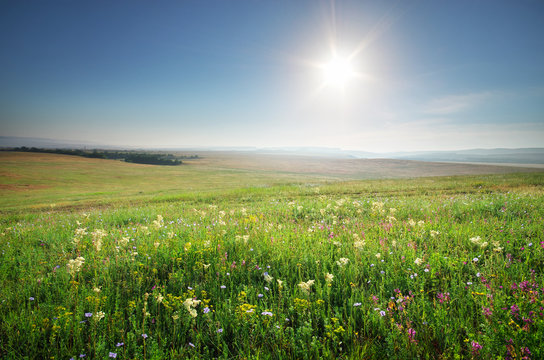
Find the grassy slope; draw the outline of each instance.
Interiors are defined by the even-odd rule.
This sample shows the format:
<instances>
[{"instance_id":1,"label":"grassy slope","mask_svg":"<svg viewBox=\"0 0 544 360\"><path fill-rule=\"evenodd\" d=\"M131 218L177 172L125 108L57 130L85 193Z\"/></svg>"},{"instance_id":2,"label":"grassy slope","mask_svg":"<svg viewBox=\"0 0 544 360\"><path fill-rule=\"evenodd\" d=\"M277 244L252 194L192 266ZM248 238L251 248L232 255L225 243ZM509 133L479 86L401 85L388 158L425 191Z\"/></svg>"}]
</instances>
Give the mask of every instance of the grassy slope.
<instances>
[{"instance_id":1,"label":"grassy slope","mask_svg":"<svg viewBox=\"0 0 544 360\"><path fill-rule=\"evenodd\" d=\"M423 176L432 176L504 173L536 170L516 167L486 166L438 163L428 163L394 160L356 160L268 155L256 155L228 153L202 153L202 159L187 162L181 166L173 167L133 164L112 160L92 159L50 154L1 152L0 157L0 207L4 213L22 210L33 209L97 206L111 204L129 204L152 201L193 199L203 196L232 196L236 198L248 188L260 188L260 192L266 192L267 187L297 187L303 184L322 184L339 180L401 178L411 178ZM370 190L375 182L360 185ZM276 188L267 190L271 193L278 192Z\"/></svg>"},{"instance_id":2,"label":"grassy slope","mask_svg":"<svg viewBox=\"0 0 544 360\"><path fill-rule=\"evenodd\" d=\"M542 229L544 176L542 172L339 182L327 178L259 170L233 170L219 160L205 159L199 164L170 168L62 156L13 154L2 158L2 206L0 246L0 358L67 358L85 353L90 358L105 358L113 351L121 358L369 358L496 358L510 351L520 356L527 346L537 357L544 355L538 346L543 330L543 317L536 312L544 300L532 292L510 290L516 283L542 284ZM195 319L190 317L181 302L193 296L203 300ZM85 265L73 276L67 271L67 263L78 256L85 257ZM98 252L91 231L105 229L104 247ZM262 274L267 264L273 277L284 281L283 290L274 282L267 284ZM297 284L313 278L316 282L310 295L302 292ZM77 246L71 242L78 227L89 230ZM67 207L49 211L30 211L53 202ZM480 235L489 245L485 249L468 239ZM356 232L367 241L363 249L355 249ZM165 223L156 229L153 222L161 214ZM474 352L473 340L482 345L481 356ZM384 212L374 209L374 202L385 202ZM512 316L511 306L519 306L521 317ZM337 264L342 257L351 259L345 268ZM324 275L334 273L334 281L328 286ZM524 331L525 316L535 321ZM256 305L255 312L245 316L249 304ZM485 306L494 312L489 318L481 311ZM424 222L419 227L409 225L410 219ZM130 246L122 245L123 236L131 238ZM399 308L400 297L406 299L404 311ZM438 299L445 294L451 299L442 304ZM96 320L97 312L104 311L105 319ZM97 204L108 205L103 209L88 208ZM211 264L211 271L203 271L203 264ZM204 304L215 310L205 314ZM491 287L479 280L482 274ZM416 268L418 257L425 262ZM387 311L383 317L375 308ZM240 236L249 235L247 244ZM270 310L272 318L262 314ZM159 295L166 299L159 305Z\"/></svg>"}]
</instances>

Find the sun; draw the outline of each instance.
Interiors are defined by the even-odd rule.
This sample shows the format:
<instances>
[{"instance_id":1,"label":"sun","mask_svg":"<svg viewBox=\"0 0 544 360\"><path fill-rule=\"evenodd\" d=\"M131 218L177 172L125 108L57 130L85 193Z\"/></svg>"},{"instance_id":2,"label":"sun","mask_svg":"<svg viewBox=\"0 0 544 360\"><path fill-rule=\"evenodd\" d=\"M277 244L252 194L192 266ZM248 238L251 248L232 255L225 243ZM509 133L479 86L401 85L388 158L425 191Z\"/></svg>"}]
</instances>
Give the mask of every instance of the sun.
<instances>
[{"instance_id":1,"label":"sun","mask_svg":"<svg viewBox=\"0 0 544 360\"><path fill-rule=\"evenodd\" d=\"M344 88L348 83L355 75L355 73L351 63L349 59L337 56L334 56L329 62L321 66L322 71L325 85L327 86L331 86L340 88Z\"/></svg>"}]
</instances>

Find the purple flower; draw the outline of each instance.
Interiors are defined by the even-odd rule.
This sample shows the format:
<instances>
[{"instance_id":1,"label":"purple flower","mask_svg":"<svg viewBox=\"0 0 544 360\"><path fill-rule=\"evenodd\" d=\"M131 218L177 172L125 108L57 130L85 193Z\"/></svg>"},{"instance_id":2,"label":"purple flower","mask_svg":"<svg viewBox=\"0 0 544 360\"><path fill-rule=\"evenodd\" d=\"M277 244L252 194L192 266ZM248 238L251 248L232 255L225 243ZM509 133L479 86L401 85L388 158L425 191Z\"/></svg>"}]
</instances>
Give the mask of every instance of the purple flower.
<instances>
[{"instance_id":1,"label":"purple flower","mask_svg":"<svg viewBox=\"0 0 544 360\"><path fill-rule=\"evenodd\" d=\"M258 297L261 298L265 295L262 294L258 294Z\"/></svg>"},{"instance_id":2,"label":"purple flower","mask_svg":"<svg viewBox=\"0 0 544 360\"><path fill-rule=\"evenodd\" d=\"M86 354L80 354L79 357L82 358L86 357Z\"/></svg>"},{"instance_id":3,"label":"purple flower","mask_svg":"<svg viewBox=\"0 0 544 360\"><path fill-rule=\"evenodd\" d=\"M194 349L195 345L193 343L189 342L189 344L188 342L189 346L193 347Z\"/></svg>"},{"instance_id":4,"label":"purple flower","mask_svg":"<svg viewBox=\"0 0 544 360\"><path fill-rule=\"evenodd\" d=\"M268 316L273 316L273 313L268 311L265 311L260 314Z\"/></svg>"},{"instance_id":5,"label":"purple flower","mask_svg":"<svg viewBox=\"0 0 544 360\"><path fill-rule=\"evenodd\" d=\"M117 353L109 352L109 357L112 358L116 358L117 357Z\"/></svg>"},{"instance_id":6,"label":"purple flower","mask_svg":"<svg viewBox=\"0 0 544 360\"><path fill-rule=\"evenodd\" d=\"M221 329L220 327L217 331L217 333L222 333L223 331L222 327Z\"/></svg>"},{"instance_id":7,"label":"purple flower","mask_svg":"<svg viewBox=\"0 0 544 360\"><path fill-rule=\"evenodd\" d=\"M33 297L29 297L29 299L30 301L34 301L36 299Z\"/></svg>"},{"instance_id":8,"label":"purple flower","mask_svg":"<svg viewBox=\"0 0 544 360\"><path fill-rule=\"evenodd\" d=\"M210 311L209 307L205 307L203 310L203 314L204 312L205 314L210 312Z\"/></svg>"},{"instance_id":9,"label":"purple flower","mask_svg":"<svg viewBox=\"0 0 544 360\"><path fill-rule=\"evenodd\" d=\"M148 335L144 333L143 335L142 333L142 337L145 339L148 338Z\"/></svg>"},{"instance_id":10,"label":"purple flower","mask_svg":"<svg viewBox=\"0 0 544 360\"><path fill-rule=\"evenodd\" d=\"M116 344L116 347L120 347L124 345L124 343L122 342L120 342Z\"/></svg>"},{"instance_id":11,"label":"purple flower","mask_svg":"<svg viewBox=\"0 0 544 360\"><path fill-rule=\"evenodd\" d=\"M88 317L92 317L92 313L88 312L89 313L85 313L85 317L90 318Z\"/></svg>"},{"instance_id":12,"label":"purple flower","mask_svg":"<svg viewBox=\"0 0 544 360\"><path fill-rule=\"evenodd\" d=\"M363 304L359 302L358 303L354 303L353 306L356 307L360 306Z\"/></svg>"},{"instance_id":13,"label":"purple flower","mask_svg":"<svg viewBox=\"0 0 544 360\"><path fill-rule=\"evenodd\" d=\"M478 342L474 341L471 342L472 347L472 351L473 355L477 355L479 354L479 350L483 348L482 347Z\"/></svg>"},{"instance_id":14,"label":"purple flower","mask_svg":"<svg viewBox=\"0 0 544 360\"><path fill-rule=\"evenodd\" d=\"M381 312L380 310L380 314L382 317L386 315L386 312L382 310Z\"/></svg>"},{"instance_id":15,"label":"purple flower","mask_svg":"<svg viewBox=\"0 0 544 360\"><path fill-rule=\"evenodd\" d=\"M225 285L221 285L220 287L221 289L225 289L227 287Z\"/></svg>"}]
</instances>

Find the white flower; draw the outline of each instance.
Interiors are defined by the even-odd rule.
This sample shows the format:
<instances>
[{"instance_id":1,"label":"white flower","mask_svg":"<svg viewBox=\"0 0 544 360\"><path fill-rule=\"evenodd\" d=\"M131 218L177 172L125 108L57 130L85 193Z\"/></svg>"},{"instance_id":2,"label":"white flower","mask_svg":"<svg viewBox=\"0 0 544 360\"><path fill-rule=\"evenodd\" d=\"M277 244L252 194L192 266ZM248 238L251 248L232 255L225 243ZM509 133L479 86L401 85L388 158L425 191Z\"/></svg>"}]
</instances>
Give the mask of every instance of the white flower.
<instances>
[{"instance_id":1,"label":"white flower","mask_svg":"<svg viewBox=\"0 0 544 360\"><path fill-rule=\"evenodd\" d=\"M474 237L470 238L470 241L475 244L479 244L481 240L481 237L479 236Z\"/></svg>"},{"instance_id":2,"label":"white flower","mask_svg":"<svg viewBox=\"0 0 544 360\"><path fill-rule=\"evenodd\" d=\"M68 272L73 276L78 272L79 272L81 268L85 261L86 260L82 257L76 257L78 258L69 260L68 265Z\"/></svg>"},{"instance_id":3,"label":"white flower","mask_svg":"<svg viewBox=\"0 0 544 360\"><path fill-rule=\"evenodd\" d=\"M364 247L365 243L365 241L364 240L354 241L354 246L356 249L360 249Z\"/></svg>"},{"instance_id":4,"label":"white flower","mask_svg":"<svg viewBox=\"0 0 544 360\"><path fill-rule=\"evenodd\" d=\"M183 304L192 317L196 317L197 315L197 313L195 309L194 308L199 305L201 301L199 300L195 300L191 298L187 298L183 303Z\"/></svg>"},{"instance_id":5,"label":"white flower","mask_svg":"<svg viewBox=\"0 0 544 360\"><path fill-rule=\"evenodd\" d=\"M378 252L375 256L379 259L381 258L381 254L379 253Z\"/></svg>"},{"instance_id":6,"label":"white flower","mask_svg":"<svg viewBox=\"0 0 544 360\"><path fill-rule=\"evenodd\" d=\"M162 294L159 293L157 297L156 296L157 303L162 303L162 302L164 298L162 295Z\"/></svg>"},{"instance_id":7,"label":"white flower","mask_svg":"<svg viewBox=\"0 0 544 360\"><path fill-rule=\"evenodd\" d=\"M325 276L325 280L327 283L331 283L333 281L334 275L330 273L327 273Z\"/></svg>"},{"instance_id":8,"label":"white flower","mask_svg":"<svg viewBox=\"0 0 544 360\"><path fill-rule=\"evenodd\" d=\"M164 223L163 218L161 215L157 215L157 219L153 221L153 226L158 229L162 227L163 227Z\"/></svg>"},{"instance_id":9,"label":"white flower","mask_svg":"<svg viewBox=\"0 0 544 360\"><path fill-rule=\"evenodd\" d=\"M434 237L435 237L441 233L439 231L431 230L430 233L431 236Z\"/></svg>"},{"instance_id":10,"label":"white flower","mask_svg":"<svg viewBox=\"0 0 544 360\"><path fill-rule=\"evenodd\" d=\"M96 322L97 320L97 322L101 320L101 319L105 317L105 313L101 311L99 311L95 314L94 318Z\"/></svg>"},{"instance_id":11,"label":"white flower","mask_svg":"<svg viewBox=\"0 0 544 360\"><path fill-rule=\"evenodd\" d=\"M266 274L263 274L265 281L268 283L272 282L273 279L274 278L267 273L264 273Z\"/></svg>"},{"instance_id":12,"label":"white flower","mask_svg":"<svg viewBox=\"0 0 544 360\"><path fill-rule=\"evenodd\" d=\"M301 288L301 290L307 294L309 294L311 286L314 284L315 280L309 280L306 282L302 282L297 285Z\"/></svg>"}]
</instances>

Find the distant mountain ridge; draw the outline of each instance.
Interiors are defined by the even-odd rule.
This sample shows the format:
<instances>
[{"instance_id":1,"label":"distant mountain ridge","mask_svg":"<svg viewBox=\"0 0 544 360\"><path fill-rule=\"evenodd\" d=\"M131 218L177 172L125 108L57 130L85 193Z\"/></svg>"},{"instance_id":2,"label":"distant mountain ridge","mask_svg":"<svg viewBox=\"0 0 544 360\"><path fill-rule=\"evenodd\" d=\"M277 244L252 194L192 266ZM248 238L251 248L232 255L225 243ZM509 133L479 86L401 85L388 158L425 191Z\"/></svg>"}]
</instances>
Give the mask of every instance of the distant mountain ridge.
<instances>
[{"instance_id":1,"label":"distant mountain ridge","mask_svg":"<svg viewBox=\"0 0 544 360\"><path fill-rule=\"evenodd\" d=\"M416 160L421 161L444 162L500 163L509 164L544 164L544 148L523 148L511 149L507 148L458 150L448 151L420 151L380 153L352 150L344 150L340 148L314 147L269 147L263 148L246 146L182 147L171 146L160 148L147 148L142 146L137 148L143 150L167 150L172 151L181 150L249 152L290 155L297 155L339 158L382 159ZM19 146L46 148L79 149L134 149L137 147L127 147L107 145L98 143L36 138L0 136L0 148L21 147Z\"/></svg>"}]
</instances>

